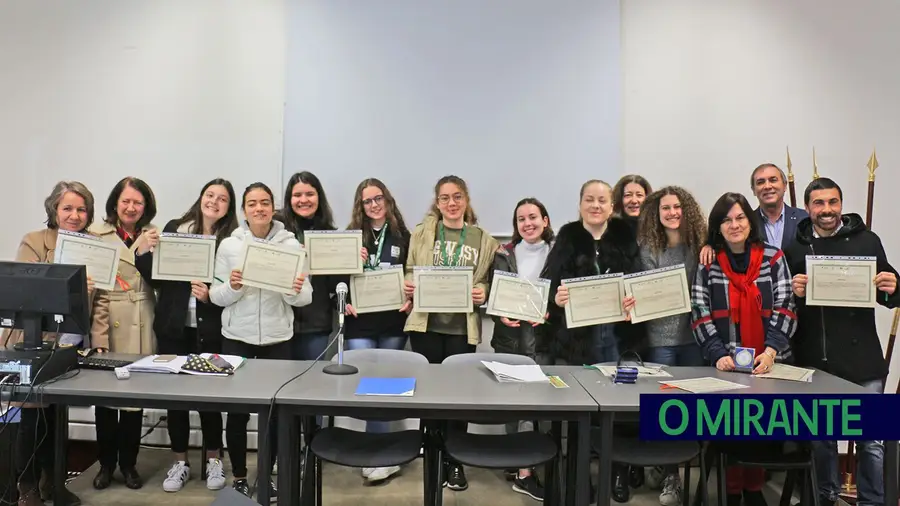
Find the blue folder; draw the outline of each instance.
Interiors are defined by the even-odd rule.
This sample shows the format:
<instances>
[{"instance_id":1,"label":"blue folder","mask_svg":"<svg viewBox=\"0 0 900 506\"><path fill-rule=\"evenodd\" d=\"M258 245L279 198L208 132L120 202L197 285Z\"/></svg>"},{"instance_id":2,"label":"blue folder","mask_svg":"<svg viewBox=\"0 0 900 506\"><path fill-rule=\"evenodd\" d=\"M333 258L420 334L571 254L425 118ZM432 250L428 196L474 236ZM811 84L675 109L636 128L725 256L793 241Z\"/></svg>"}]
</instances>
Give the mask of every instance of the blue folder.
<instances>
[{"instance_id":1,"label":"blue folder","mask_svg":"<svg viewBox=\"0 0 900 506\"><path fill-rule=\"evenodd\" d=\"M371 377L361 377L355 395L399 396L411 396L414 394L416 378L393 378Z\"/></svg>"}]
</instances>

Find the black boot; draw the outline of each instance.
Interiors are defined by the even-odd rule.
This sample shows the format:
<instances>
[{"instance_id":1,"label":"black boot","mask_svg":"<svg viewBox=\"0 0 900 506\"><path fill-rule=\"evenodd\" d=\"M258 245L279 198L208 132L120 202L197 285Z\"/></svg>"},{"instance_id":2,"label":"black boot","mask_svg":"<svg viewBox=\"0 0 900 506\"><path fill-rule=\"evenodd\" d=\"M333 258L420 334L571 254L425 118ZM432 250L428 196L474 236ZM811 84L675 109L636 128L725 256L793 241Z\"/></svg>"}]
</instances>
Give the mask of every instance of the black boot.
<instances>
[{"instance_id":1,"label":"black boot","mask_svg":"<svg viewBox=\"0 0 900 506\"><path fill-rule=\"evenodd\" d=\"M629 486L634 489L640 488L644 485L645 479L644 468L637 466L631 466L629 472Z\"/></svg>"},{"instance_id":2,"label":"black boot","mask_svg":"<svg viewBox=\"0 0 900 506\"><path fill-rule=\"evenodd\" d=\"M626 466L617 464L613 466L612 487L612 499L619 503L626 503L630 498L630 492L628 484L628 467Z\"/></svg>"}]
</instances>

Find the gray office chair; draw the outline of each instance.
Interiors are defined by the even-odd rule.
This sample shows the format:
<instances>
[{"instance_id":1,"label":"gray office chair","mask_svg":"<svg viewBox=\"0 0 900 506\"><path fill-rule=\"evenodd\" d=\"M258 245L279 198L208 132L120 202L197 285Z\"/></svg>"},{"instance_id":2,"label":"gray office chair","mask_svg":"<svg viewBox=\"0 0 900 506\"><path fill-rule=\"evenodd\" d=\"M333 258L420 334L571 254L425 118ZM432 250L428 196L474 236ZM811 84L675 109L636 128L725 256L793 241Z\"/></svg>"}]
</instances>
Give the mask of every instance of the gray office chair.
<instances>
[{"instance_id":1,"label":"gray office chair","mask_svg":"<svg viewBox=\"0 0 900 506\"><path fill-rule=\"evenodd\" d=\"M315 471L316 504L322 504L321 497L322 480L321 475L321 460L347 467L368 468L397 466L409 463L419 457L425 441L424 422L420 424L420 429L381 433L366 433L338 427L332 427L330 418L328 426L315 430L307 450L312 454L312 458L307 457L302 465L304 469L303 475L309 476L306 466L313 464ZM409 351L385 349L361 349L345 351L344 356L346 363L412 363L429 364L423 355ZM376 417L360 419L367 421L397 421L397 418ZM425 479L425 489L427 494L429 485L427 473Z\"/></svg>"},{"instance_id":2,"label":"gray office chair","mask_svg":"<svg viewBox=\"0 0 900 506\"><path fill-rule=\"evenodd\" d=\"M546 465L545 487L552 493L557 493L556 474L554 470L558 464L558 447L553 437L540 432L538 421L533 421L533 431L499 435L470 434L466 429L454 428L452 424L444 424L445 428L442 432L442 441L438 442L437 453L446 452L447 456L462 465L491 469L512 469L531 468L542 464ZM535 365L534 360L527 356L501 353L469 353L450 356L443 361L442 365L465 364L478 364L482 361L493 361L511 365ZM436 486L443 487L443 465L437 464ZM470 420L466 423L487 424L497 424L496 421ZM442 494L437 493L438 505ZM483 374L492 374L485 368ZM511 396L515 392L511 387Z\"/></svg>"}]
</instances>

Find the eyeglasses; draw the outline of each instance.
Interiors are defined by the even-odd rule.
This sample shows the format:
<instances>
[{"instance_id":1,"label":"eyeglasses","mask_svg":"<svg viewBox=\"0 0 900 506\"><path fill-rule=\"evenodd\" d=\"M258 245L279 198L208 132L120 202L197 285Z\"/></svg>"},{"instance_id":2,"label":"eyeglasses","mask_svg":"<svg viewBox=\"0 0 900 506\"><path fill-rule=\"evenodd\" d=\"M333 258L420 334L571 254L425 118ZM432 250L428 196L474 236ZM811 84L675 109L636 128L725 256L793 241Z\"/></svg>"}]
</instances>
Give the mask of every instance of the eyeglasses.
<instances>
[{"instance_id":1,"label":"eyeglasses","mask_svg":"<svg viewBox=\"0 0 900 506\"><path fill-rule=\"evenodd\" d=\"M369 207L374 204L381 205L385 199L383 195L377 195L377 196L370 198L362 200L363 207Z\"/></svg>"},{"instance_id":2,"label":"eyeglasses","mask_svg":"<svg viewBox=\"0 0 900 506\"><path fill-rule=\"evenodd\" d=\"M464 195L461 193L457 193L451 196L446 194L438 196L438 202L441 204L448 204L452 197L453 202L457 203L461 203L464 199Z\"/></svg>"}]
</instances>

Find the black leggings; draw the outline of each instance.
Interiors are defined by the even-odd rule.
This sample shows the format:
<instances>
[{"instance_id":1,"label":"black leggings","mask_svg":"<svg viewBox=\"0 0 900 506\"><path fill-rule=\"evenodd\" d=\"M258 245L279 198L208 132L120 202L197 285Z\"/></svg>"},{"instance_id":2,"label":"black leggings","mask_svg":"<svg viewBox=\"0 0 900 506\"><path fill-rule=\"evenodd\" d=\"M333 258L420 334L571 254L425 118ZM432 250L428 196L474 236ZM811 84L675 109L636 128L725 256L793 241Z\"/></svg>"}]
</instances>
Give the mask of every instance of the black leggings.
<instances>
[{"instance_id":1,"label":"black leggings","mask_svg":"<svg viewBox=\"0 0 900 506\"><path fill-rule=\"evenodd\" d=\"M21 482L28 485L37 486L42 471L49 477L53 477L54 455L54 444L57 408L54 404L44 408L24 408L20 410L21 416L16 440L15 455L16 470Z\"/></svg>"},{"instance_id":2,"label":"black leggings","mask_svg":"<svg viewBox=\"0 0 900 506\"><path fill-rule=\"evenodd\" d=\"M229 457L232 465L232 473L235 478L247 478L247 427L250 417L249 413L228 413L225 431ZM290 340L266 346L257 346L230 339L225 339L221 347L224 354L241 356L247 358L288 360L292 357ZM277 428L276 417L270 417L268 444L270 449L272 462L275 462L277 455ZM263 424L266 420L258 420L258 424ZM264 443L259 439L258 444Z\"/></svg>"},{"instance_id":3,"label":"black leggings","mask_svg":"<svg viewBox=\"0 0 900 506\"><path fill-rule=\"evenodd\" d=\"M158 353L163 354L186 355L194 353L221 353L222 343L221 339L201 342L197 336L197 328L186 327L180 339L158 339ZM171 444L171 450L176 453L186 453L188 449L190 433L190 421L189 412L184 410L167 410L167 429ZM220 450L223 446L222 436L223 428L222 414L218 412L199 412L204 446L209 451Z\"/></svg>"}]
</instances>

